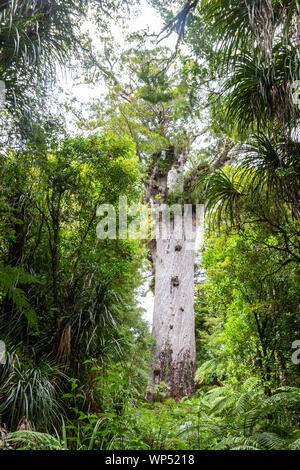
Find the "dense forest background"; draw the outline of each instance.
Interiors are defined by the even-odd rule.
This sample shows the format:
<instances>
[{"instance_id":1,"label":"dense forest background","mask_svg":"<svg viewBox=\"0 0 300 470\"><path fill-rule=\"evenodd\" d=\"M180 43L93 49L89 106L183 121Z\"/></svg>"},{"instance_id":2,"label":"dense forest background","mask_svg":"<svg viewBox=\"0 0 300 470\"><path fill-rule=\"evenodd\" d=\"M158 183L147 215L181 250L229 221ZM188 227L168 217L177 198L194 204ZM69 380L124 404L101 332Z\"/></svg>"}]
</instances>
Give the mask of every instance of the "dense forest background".
<instances>
[{"instance_id":1,"label":"dense forest background","mask_svg":"<svg viewBox=\"0 0 300 470\"><path fill-rule=\"evenodd\" d=\"M37 0L0 1L0 170L0 339L7 350L0 363L0 449L59 449L64 450L147 449L300 449L300 319L299 272L300 80L300 6L298 0L204 0L180 2L147 1L165 25L158 31L133 29L136 16L143 13L145 2L133 1ZM189 377L192 393L170 392L168 383L160 379L149 395L149 376L155 343L141 305L141 293L155 288L153 256L147 240L121 239L101 239L97 238L98 206L111 203L118 214L120 196L126 196L129 204L161 200L205 205L204 236L196 257L194 298L196 357L196 377ZM182 189L168 194L160 186L171 167L167 157L170 149L181 158ZM96 87L99 92L83 104L63 86L62 75L72 76L72 83Z\"/></svg>"}]
</instances>

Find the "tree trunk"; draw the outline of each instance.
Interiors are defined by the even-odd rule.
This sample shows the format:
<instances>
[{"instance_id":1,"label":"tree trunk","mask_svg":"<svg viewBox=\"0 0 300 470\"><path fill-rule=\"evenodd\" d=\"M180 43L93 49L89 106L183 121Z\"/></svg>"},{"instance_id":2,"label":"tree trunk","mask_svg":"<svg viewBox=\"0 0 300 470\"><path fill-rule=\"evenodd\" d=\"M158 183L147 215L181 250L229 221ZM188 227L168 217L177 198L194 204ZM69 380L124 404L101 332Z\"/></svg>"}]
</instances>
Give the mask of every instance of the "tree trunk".
<instances>
[{"instance_id":1,"label":"tree trunk","mask_svg":"<svg viewBox=\"0 0 300 470\"><path fill-rule=\"evenodd\" d=\"M155 283L155 292L152 336L155 341L148 392L148 396L155 392L157 386L162 382L166 383L165 389L171 396L180 397L193 394L194 390L195 356L194 285L195 248L197 220L197 212L192 204L187 204L182 209L182 198L184 187L184 169L189 147L179 153L171 146L166 150L164 160L162 154L156 156L149 172L149 177L146 182L146 200L154 208L155 232L155 238L149 244L153 266L153 271ZM176 204L176 200L180 200L180 204ZM172 200L171 207L167 205Z\"/></svg>"},{"instance_id":2,"label":"tree trunk","mask_svg":"<svg viewBox=\"0 0 300 470\"><path fill-rule=\"evenodd\" d=\"M178 241L174 234L174 227L172 223L170 237L166 240L158 238L152 249L152 258L154 262L155 274L155 295L153 319L153 329L152 334L155 344L153 355L151 386L152 391L161 382L165 382L167 386L167 391L174 396L192 395L194 390L195 356L194 288L195 234L188 234Z\"/></svg>"}]
</instances>

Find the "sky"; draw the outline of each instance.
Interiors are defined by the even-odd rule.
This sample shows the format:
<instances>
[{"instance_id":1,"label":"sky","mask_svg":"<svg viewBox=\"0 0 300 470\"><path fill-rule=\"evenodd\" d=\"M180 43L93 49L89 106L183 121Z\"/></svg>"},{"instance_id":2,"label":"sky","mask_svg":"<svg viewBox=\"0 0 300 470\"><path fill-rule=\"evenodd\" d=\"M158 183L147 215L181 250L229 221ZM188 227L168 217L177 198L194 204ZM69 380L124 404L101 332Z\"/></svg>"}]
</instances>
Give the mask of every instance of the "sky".
<instances>
[{"instance_id":1,"label":"sky","mask_svg":"<svg viewBox=\"0 0 300 470\"><path fill-rule=\"evenodd\" d=\"M158 13L148 4L146 0L142 0L139 9L140 13L130 20L127 25L128 27L127 33L129 33L143 30L149 27L149 32L158 34L162 29L164 25L163 21ZM97 83L90 85L84 83L77 85L75 85L71 75L68 73L61 77L62 87L67 91L72 93L78 101L84 103L94 98L97 98L105 89L104 83ZM92 38L94 46L101 45L97 37L97 27L91 22L87 21L82 28L87 31L88 31ZM176 47L177 35L174 33L160 43L160 44L173 50ZM122 28L113 25L112 30L115 35L116 42L122 41Z\"/></svg>"}]
</instances>

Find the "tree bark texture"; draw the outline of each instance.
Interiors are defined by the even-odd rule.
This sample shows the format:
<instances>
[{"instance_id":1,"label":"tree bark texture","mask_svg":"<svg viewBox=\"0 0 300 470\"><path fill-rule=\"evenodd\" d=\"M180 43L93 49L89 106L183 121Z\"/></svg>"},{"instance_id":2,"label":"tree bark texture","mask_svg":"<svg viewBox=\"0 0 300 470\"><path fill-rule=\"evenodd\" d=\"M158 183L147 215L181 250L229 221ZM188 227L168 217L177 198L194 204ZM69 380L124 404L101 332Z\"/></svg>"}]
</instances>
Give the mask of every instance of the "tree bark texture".
<instances>
[{"instance_id":1,"label":"tree bark texture","mask_svg":"<svg viewBox=\"0 0 300 470\"><path fill-rule=\"evenodd\" d=\"M196 233L196 215L191 209L189 223L184 218L179 216L182 230L178 232L177 220L174 214L169 223L167 233L162 234L163 227L166 227L162 206L168 202L168 196L175 191L178 195L183 189L183 169L186 159L186 154L181 154L179 158L175 158L167 171L161 171L157 166L153 166L153 172L149 176L147 198L156 208L157 219L156 224L156 238L149 243L155 281L153 323L152 337L155 341L149 388L149 394L154 393L161 381L167 385L163 388L172 396L179 397L194 394L195 355L194 284L195 245ZM159 194L159 202L154 203L157 194Z\"/></svg>"}]
</instances>

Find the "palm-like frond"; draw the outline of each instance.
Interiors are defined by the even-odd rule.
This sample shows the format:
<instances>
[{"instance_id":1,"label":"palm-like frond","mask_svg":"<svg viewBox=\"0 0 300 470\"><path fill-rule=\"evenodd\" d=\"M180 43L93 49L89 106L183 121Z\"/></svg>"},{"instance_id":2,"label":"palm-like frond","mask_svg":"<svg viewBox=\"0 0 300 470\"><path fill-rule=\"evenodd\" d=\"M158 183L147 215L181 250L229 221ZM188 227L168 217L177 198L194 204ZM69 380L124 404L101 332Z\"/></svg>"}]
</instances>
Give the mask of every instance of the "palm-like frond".
<instances>
[{"instance_id":1,"label":"palm-like frond","mask_svg":"<svg viewBox=\"0 0 300 470\"><path fill-rule=\"evenodd\" d=\"M75 19L81 11L84 0L53 1L45 0L38 2L31 0L10 0L2 2L0 10L0 80L4 81L6 86L6 100L10 110L30 109L30 92L35 93L36 82L42 83L45 77L54 77L55 69L58 64L65 65L70 52L77 43L76 35L77 27Z\"/></svg>"},{"instance_id":2,"label":"palm-like frond","mask_svg":"<svg viewBox=\"0 0 300 470\"><path fill-rule=\"evenodd\" d=\"M287 87L287 81L291 79L290 69L293 64L294 68L293 75L296 76L299 69L299 53L292 60L286 50L287 55L279 56L278 61L276 55L274 57L275 63L270 63L257 55L257 51L254 51L252 55L244 55L235 61L232 74L225 82L223 88L223 92L225 96L226 116L232 127L236 126L242 135L246 131L269 127L269 123L276 118L279 124L287 122L293 109L296 114L296 108L291 101L290 93Z\"/></svg>"},{"instance_id":3,"label":"palm-like frond","mask_svg":"<svg viewBox=\"0 0 300 470\"><path fill-rule=\"evenodd\" d=\"M8 354L5 365L1 367L0 384L0 412L7 422L12 428L16 428L19 422L24 418L29 421L35 426L41 426L49 429L58 418L58 413L60 408L57 398L57 392L59 391L58 380L62 375L55 365L46 360L42 360L34 366L22 363L17 354Z\"/></svg>"},{"instance_id":4,"label":"palm-like frond","mask_svg":"<svg viewBox=\"0 0 300 470\"><path fill-rule=\"evenodd\" d=\"M291 138L269 135L259 133L250 137L250 142L243 145L239 158L239 163L229 169L217 171L201 178L196 186L196 191L205 184L204 200L206 199L208 217L211 226L220 226L222 222L237 225L245 218L257 214L264 203L264 211L268 210L268 218L278 223L278 220L283 220L291 214L295 217L299 212L299 196L300 190L298 177L300 169L299 162L300 144Z\"/></svg>"},{"instance_id":5,"label":"palm-like frond","mask_svg":"<svg viewBox=\"0 0 300 470\"><path fill-rule=\"evenodd\" d=\"M265 134L262 133L257 135L252 139L250 143L244 146L244 153L243 158L242 165L248 168L254 168L257 170L262 170L273 171L282 168L285 164L285 157L282 146L274 147L274 141Z\"/></svg>"},{"instance_id":6,"label":"palm-like frond","mask_svg":"<svg viewBox=\"0 0 300 470\"><path fill-rule=\"evenodd\" d=\"M233 2L229 0L202 0L201 5L204 17L206 33L211 34L213 38L217 38L217 43L216 47L222 52L223 58L222 62L226 68L230 67L232 63L232 58L236 58L241 56L245 50L249 50L253 47L258 47L259 51L259 55L266 56L271 52L272 47L280 43L285 44L291 43L291 37L296 37L297 23L297 15L299 15L300 6L298 0L292 0L288 2L247 0L239 2Z\"/></svg>"},{"instance_id":7,"label":"palm-like frond","mask_svg":"<svg viewBox=\"0 0 300 470\"><path fill-rule=\"evenodd\" d=\"M207 177L206 181L207 191L206 189L207 209L210 219L210 223L213 225L220 225L222 220L228 220L232 223L239 221L240 203L240 198L244 195L236 177L236 172L233 168L228 174L222 170L218 172L214 173Z\"/></svg>"},{"instance_id":8,"label":"palm-like frond","mask_svg":"<svg viewBox=\"0 0 300 470\"><path fill-rule=\"evenodd\" d=\"M228 66L232 56L235 56L239 50L248 48L252 41L253 33L249 20L249 12L247 6L247 2L233 2L229 0L221 0L217 2L209 0L202 0L202 8L205 13L206 25L206 30L219 40L218 47L225 55L224 60L224 65Z\"/></svg>"},{"instance_id":9,"label":"palm-like frond","mask_svg":"<svg viewBox=\"0 0 300 470\"><path fill-rule=\"evenodd\" d=\"M225 83L223 92L227 94L226 107L226 113L228 122L238 125L240 131L247 130L252 125L265 120L265 116L270 102L271 90L274 83L274 77L273 70L269 68L265 68L264 64L259 62L259 59L245 56L240 58L236 64L233 74Z\"/></svg>"},{"instance_id":10,"label":"palm-like frond","mask_svg":"<svg viewBox=\"0 0 300 470\"><path fill-rule=\"evenodd\" d=\"M300 144L292 139L278 137L275 139L262 133L253 136L250 143L244 145L240 173L241 180L247 192L253 201L265 194L267 198L273 200L282 213L284 213L284 204L287 204L295 215L299 210L299 185L298 174L300 169L299 164Z\"/></svg>"}]
</instances>

